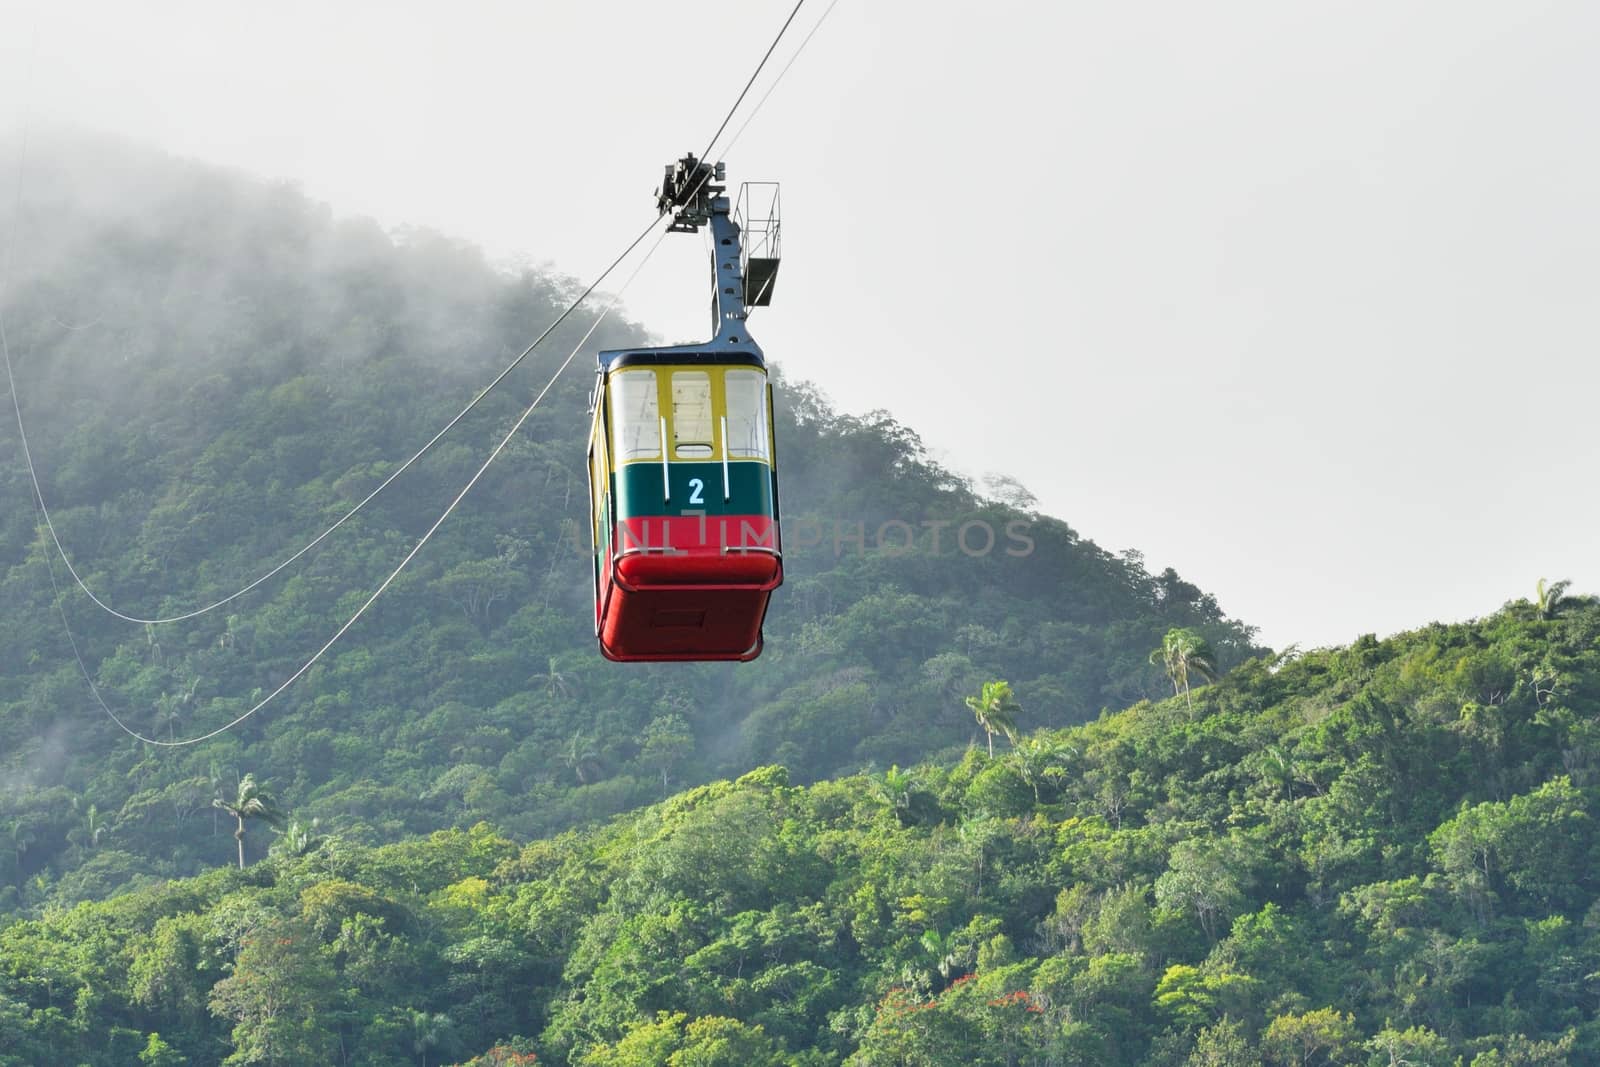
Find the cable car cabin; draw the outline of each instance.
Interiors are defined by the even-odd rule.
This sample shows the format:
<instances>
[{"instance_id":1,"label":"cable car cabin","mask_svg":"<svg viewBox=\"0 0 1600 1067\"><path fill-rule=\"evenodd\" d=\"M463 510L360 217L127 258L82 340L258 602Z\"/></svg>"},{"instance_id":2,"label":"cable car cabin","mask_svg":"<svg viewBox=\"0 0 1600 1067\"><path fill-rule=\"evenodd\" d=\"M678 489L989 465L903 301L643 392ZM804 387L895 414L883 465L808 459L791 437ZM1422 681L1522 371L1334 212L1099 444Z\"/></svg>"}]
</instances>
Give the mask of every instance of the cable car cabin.
<instances>
[{"instance_id":1,"label":"cable car cabin","mask_svg":"<svg viewBox=\"0 0 1600 1067\"><path fill-rule=\"evenodd\" d=\"M603 654L614 660L752 660L762 649L761 629L771 593L782 581L770 388L762 359L754 354L641 350L611 354L598 383L589 458L595 557L596 626Z\"/></svg>"},{"instance_id":2,"label":"cable car cabin","mask_svg":"<svg viewBox=\"0 0 1600 1067\"><path fill-rule=\"evenodd\" d=\"M597 637L605 657L620 661L753 660L762 649L762 625L772 593L783 582L771 392L762 351L745 329L749 307L766 303L777 268L776 193L767 218L745 213L746 193L740 196L740 213L760 239L760 255L745 251L721 185L722 169L688 157L669 167L658 202L662 212L675 211L670 230L691 233L710 223L716 292L714 338L703 344L600 352L589 454ZM744 283L747 272L764 280L753 300Z\"/></svg>"}]
</instances>

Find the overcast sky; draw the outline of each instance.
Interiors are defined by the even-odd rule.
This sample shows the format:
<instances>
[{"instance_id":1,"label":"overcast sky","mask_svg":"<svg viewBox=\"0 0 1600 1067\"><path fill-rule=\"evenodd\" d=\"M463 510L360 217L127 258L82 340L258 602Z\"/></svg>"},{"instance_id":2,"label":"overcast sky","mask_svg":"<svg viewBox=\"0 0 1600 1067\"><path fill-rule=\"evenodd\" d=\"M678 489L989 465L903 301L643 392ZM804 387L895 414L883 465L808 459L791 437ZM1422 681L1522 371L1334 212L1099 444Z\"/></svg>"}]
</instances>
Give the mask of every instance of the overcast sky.
<instances>
[{"instance_id":1,"label":"overcast sky","mask_svg":"<svg viewBox=\"0 0 1600 1067\"><path fill-rule=\"evenodd\" d=\"M938 459L967 474L1013 474L1054 514L1109 549L1140 548L1154 570L1171 564L1275 644L1320 645L1490 612L1547 576L1599 593L1596 402L1600 275L1600 5L1579 2L1079 3L843 0L726 158L732 180L782 180L785 260L774 303L751 322L769 356L853 413L883 407L920 433ZM340 212L458 233L502 257L589 279L649 220L662 164L705 143L792 5L790 0L749 0L722 10L629 0L435 3L0 2L0 129L71 123L146 139L174 152L293 181ZM697 238L672 237L624 296L632 313L669 341L706 334L706 261ZM771 71L782 65L829 1L807 0Z\"/></svg>"}]
</instances>

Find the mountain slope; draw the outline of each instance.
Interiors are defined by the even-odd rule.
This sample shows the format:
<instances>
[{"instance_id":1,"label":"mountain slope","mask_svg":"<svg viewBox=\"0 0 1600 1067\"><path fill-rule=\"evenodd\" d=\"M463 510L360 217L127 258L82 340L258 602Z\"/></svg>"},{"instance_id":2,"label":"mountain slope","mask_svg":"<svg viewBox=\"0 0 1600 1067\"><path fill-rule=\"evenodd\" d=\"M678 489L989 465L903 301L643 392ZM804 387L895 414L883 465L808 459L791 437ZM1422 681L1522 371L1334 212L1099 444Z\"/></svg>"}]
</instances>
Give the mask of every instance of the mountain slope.
<instances>
[{"instance_id":1,"label":"mountain slope","mask_svg":"<svg viewBox=\"0 0 1600 1067\"><path fill-rule=\"evenodd\" d=\"M225 870L0 928L0 1064L71 1054L127 1065L157 1042L193 1061L403 1064L423 1050L435 1061L645 1064L1003 1064L1580 1064L1600 1056L1594 976L1600 969L1600 889L1590 874L1600 854L1600 602L1585 599L1544 620L1526 603L1472 625L1442 626L1291 660L1253 659L1218 684L1072 728L1026 735L1014 751L795 787L780 766L690 790L606 825L519 847L486 825L373 848L338 837L294 839L249 871Z\"/></svg>"},{"instance_id":2,"label":"mountain slope","mask_svg":"<svg viewBox=\"0 0 1600 1067\"><path fill-rule=\"evenodd\" d=\"M1166 687L1147 655L1171 626L1198 626L1228 666L1251 654L1251 632L1171 571L1152 576L1136 555L1112 556L1058 521L989 499L928 459L916 435L885 414L838 415L812 387L781 378L777 429L785 499L789 581L773 603L767 653L753 666L616 667L600 659L591 638L583 466L587 372L571 370L473 494L369 615L298 685L231 733L200 746L160 751L131 742L92 702L56 613L64 609L105 701L136 729L174 740L224 725L296 669L399 561L593 319L581 311L403 479L293 568L225 608L186 623L137 627L106 616L74 589L40 533L14 427L0 437L0 656L0 831L27 845L0 852L0 909L103 896L127 884L232 862L235 844L211 805L251 773L289 813L370 844L487 819L519 837L541 835L653 801L679 786L781 760L799 781L958 750L974 733L963 698L992 677L1012 681L1030 726L1071 724ZM385 234L368 221L338 219L294 191L113 143L60 140L30 152L6 323L40 477L62 538L89 587L128 614L169 614L226 595L298 547L360 499L518 353L575 292L569 280L493 269L476 250L431 233ZM593 344L618 347L643 336L636 324L602 323ZM259 858L270 834L247 834L246 857Z\"/></svg>"}]
</instances>

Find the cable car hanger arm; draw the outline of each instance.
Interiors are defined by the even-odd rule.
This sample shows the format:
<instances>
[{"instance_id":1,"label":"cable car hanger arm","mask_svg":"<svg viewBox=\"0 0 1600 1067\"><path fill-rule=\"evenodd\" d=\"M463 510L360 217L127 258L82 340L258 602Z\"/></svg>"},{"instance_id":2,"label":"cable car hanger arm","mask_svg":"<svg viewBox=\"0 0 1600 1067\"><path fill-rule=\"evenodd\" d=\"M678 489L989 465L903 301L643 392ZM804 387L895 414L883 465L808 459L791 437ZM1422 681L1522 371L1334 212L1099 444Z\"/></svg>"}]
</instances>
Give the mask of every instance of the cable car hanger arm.
<instances>
[{"instance_id":1,"label":"cable car hanger arm","mask_svg":"<svg viewBox=\"0 0 1600 1067\"><path fill-rule=\"evenodd\" d=\"M735 220L729 199L725 194L725 163L711 164L688 154L666 167L663 182L656 199L659 213L673 215L667 232L694 233L709 224L711 228L714 278L713 329L709 345L740 344L760 350L742 327L751 307L769 303L778 260L775 239L777 218L764 220L774 238L767 256L750 261L760 266L761 282L759 293L750 293L745 275L746 260L739 223Z\"/></svg>"}]
</instances>

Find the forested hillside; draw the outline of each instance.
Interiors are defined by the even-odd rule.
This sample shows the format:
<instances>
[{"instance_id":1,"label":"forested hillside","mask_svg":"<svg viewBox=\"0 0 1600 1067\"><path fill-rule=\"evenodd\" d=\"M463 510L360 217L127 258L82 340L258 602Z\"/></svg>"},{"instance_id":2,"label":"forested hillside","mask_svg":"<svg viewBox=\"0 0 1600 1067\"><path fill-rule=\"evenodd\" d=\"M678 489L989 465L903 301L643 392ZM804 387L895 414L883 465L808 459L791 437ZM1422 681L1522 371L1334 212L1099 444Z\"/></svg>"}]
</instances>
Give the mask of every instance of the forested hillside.
<instances>
[{"instance_id":1,"label":"forested hillside","mask_svg":"<svg viewBox=\"0 0 1600 1067\"><path fill-rule=\"evenodd\" d=\"M262 862L59 910L0 931L0 1063L192 1064L580 1064L586 1067L825 1065L1385 1065L1493 1067L1600 1063L1600 826L1600 603L1543 596L1472 625L1435 626L1380 643L1249 661L1219 683L1070 728L1021 735L1015 747L800 786L779 766L688 790L638 813L522 846L486 824L373 848L334 832L287 838Z\"/></svg>"},{"instance_id":2,"label":"forested hillside","mask_svg":"<svg viewBox=\"0 0 1600 1067\"><path fill-rule=\"evenodd\" d=\"M994 678L1012 682L1026 729L1067 726L1169 689L1148 655L1172 626L1195 627L1228 668L1253 654L1249 629L1225 618L1215 600L1169 570L1152 575L1135 553L1110 554L1057 520L1035 514L1016 485L976 488L929 459L915 434L885 414L841 416L804 383L805 354L780 352L778 432L789 578L773 603L766 654L752 666L619 667L602 661L592 642L583 458L590 352L586 351L474 493L375 608L299 684L232 732L193 748L157 749L129 739L93 701L57 612L64 611L104 702L138 731L177 740L224 725L296 670L396 565L593 320L581 312L392 488L292 568L224 608L183 623L141 626L110 617L75 589L41 531L14 424L0 418L0 913L25 914L238 862L232 821L214 802L237 804L247 782L302 827L370 847L484 820L521 842L647 805L690 785L781 762L795 784L961 752L976 733L963 699ZM360 500L505 366L578 289L569 279L492 267L477 250L432 233L385 233L369 221L338 219L297 192L121 144L36 137L27 159L4 317L35 461L62 540L87 585L112 606L135 617L178 614L231 593L295 550ZM617 346L643 336L637 324L605 322L590 346ZM243 844L246 864L261 860L275 833L252 819Z\"/></svg>"}]
</instances>

